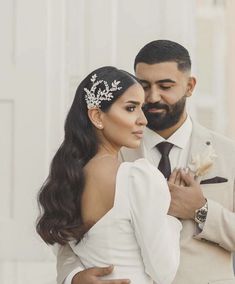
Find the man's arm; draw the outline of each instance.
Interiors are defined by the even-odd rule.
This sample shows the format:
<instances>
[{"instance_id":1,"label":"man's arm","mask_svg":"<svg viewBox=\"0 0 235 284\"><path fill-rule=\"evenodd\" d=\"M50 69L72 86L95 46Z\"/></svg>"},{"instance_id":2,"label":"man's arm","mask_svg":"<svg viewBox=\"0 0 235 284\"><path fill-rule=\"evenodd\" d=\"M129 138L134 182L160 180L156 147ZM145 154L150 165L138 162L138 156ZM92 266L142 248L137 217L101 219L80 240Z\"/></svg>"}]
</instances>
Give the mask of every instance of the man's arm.
<instances>
[{"instance_id":1,"label":"man's arm","mask_svg":"<svg viewBox=\"0 0 235 284\"><path fill-rule=\"evenodd\" d=\"M234 209L231 211L224 207L219 203L211 199L207 199L208 203L208 211L206 219L202 230L200 230L195 234L195 238L207 240L215 243L229 251L235 251L235 216ZM200 208L206 203L205 198L199 184L191 177L185 172L181 170L181 175L185 182L186 182L187 186L181 186L179 182L175 182L175 176L169 180L169 186L171 194L171 205L168 214L182 219L190 219L194 220L195 210ZM233 196L230 197L233 198L233 205L235 202L235 195L234 191L235 185L233 191Z\"/></svg>"},{"instance_id":2,"label":"man's arm","mask_svg":"<svg viewBox=\"0 0 235 284\"><path fill-rule=\"evenodd\" d=\"M100 268L97 267L86 269L85 270L78 256L72 251L71 247L68 244L64 246L59 246L57 253L57 284L68 284L69 279L71 279L69 284L125 284L129 284L131 280L127 279L106 280L104 281L100 280L100 277L111 274L113 270L113 266L104 267Z\"/></svg>"},{"instance_id":3,"label":"man's arm","mask_svg":"<svg viewBox=\"0 0 235 284\"><path fill-rule=\"evenodd\" d=\"M71 272L76 270L76 269L80 268L80 272L82 270L84 270L84 268L78 256L72 251L71 247L68 244L64 246L59 246L57 253L57 284L63 284L65 279Z\"/></svg>"},{"instance_id":4,"label":"man's arm","mask_svg":"<svg viewBox=\"0 0 235 284\"><path fill-rule=\"evenodd\" d=\"M208 211L206 220L202 230L199 234L194 237L200 239L205 239L213 242L217 244L227 250L233 252L235 251L235 193L235 182L234 180L233 191L233 196L231 196L233 203L233 212L224 207L219 203L213 200L208 199Z\"/></svg>"},{"instance_id":5,"label":"man's arm","mask_svg":"<svg viewBox=\"0 0 235 284\"><path fill-rule=\"evenodd\" d=\"M112 265L111 266L99 268L97 267L86 269L76 274L73 278L71 284L129 284L130 282L130 280L128 279L124 279L106 280L103 281L99 279L101 278L99 277L111 274L114 268Z\"/></svg>"}]
</instances>

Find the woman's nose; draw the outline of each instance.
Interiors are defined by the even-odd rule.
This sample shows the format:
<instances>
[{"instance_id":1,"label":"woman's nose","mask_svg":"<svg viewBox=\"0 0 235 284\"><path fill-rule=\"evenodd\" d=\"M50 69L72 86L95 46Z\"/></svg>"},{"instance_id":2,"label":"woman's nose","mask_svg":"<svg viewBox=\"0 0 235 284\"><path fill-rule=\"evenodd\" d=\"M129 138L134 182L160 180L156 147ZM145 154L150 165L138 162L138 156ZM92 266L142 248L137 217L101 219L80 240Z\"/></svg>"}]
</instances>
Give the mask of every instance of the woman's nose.
<instances>
[{"instance_id":1,"label":"woman's nose","mask_svg":"<svg viewBox=\"0 0 235 284\"><path fill-rule=\"evenodd\" d=\"M141 110L140 116L138 120L138 124L146 126L148 122L144 114L143 110Z\"/></svg>"}]
</instances>

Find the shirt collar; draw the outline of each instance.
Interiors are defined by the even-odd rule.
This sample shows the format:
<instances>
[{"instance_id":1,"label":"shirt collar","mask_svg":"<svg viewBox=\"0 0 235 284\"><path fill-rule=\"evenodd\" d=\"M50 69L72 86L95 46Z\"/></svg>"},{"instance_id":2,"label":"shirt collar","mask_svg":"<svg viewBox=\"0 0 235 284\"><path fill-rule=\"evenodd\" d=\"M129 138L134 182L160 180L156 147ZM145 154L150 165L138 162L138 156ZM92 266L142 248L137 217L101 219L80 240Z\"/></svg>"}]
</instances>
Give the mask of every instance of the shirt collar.
<instances>
[{"instance_id":1,"label":"shirt collar","mask_svg":"<svg viewBox=\"0 0 235 284\"><path fill-rule=\"evenodd\" d=\"M143 141L147 149L148 150L149 150L153 148L158 144L165 141L169 142L182 149L184 149L186 146L190 138L192 131L192 122L189 116L187 116L187 117L183 124L166 140L157 133L147 127L146 127L144 136Z\"/></svg>"}]
</instances>

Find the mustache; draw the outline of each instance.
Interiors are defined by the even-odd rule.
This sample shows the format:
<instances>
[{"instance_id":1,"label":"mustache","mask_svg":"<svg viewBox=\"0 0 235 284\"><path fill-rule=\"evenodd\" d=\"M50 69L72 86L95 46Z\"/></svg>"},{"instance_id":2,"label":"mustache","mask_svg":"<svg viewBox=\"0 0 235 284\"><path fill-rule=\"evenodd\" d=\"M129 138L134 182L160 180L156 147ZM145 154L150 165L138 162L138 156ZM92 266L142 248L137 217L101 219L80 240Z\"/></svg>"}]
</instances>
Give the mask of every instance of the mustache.
<instances>
[{"instance_id":1,"label":"mustache","mask_svg":"<svg viewBox=\"0 0 235 284\"><path fill-rule=\"evenodd\" d=\"M150 108L151 109L166 109L164 110L169 111L169 106L165 104L159 103L161 102L158 102L154 103L148 103L143 106L143 111L146 112L144 111L148 112Z\"/></svg>"}]
</instances>

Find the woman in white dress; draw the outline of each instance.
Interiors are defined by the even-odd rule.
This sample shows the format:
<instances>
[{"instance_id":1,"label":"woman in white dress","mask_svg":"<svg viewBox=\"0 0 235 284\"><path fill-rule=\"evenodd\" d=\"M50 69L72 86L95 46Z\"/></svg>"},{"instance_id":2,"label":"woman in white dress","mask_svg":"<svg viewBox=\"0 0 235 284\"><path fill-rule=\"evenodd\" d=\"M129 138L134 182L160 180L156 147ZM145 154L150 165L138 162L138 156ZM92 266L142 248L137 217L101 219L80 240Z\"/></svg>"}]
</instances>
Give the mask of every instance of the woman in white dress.
<instances>
[{"instance_id":1,"label":"woman in white dress","mask_svg":"<svg viewBox=\"0 0 235 284\"><path fill-rule=\"evenodd\" d=\"M66 119L64 141L53 158L49 175L39 194L39 202L41 206L42 212L37 224L37 231L46 243L64 245L69 243L74 252L79 256L85 268L113 264L115 269L112 275L106 279L127 277L135 284L149 284L155 282L159 284L168 284L172 282L176 273L179 262L179 242L181 223L175 218L167 214L170 203L170 195L166 180L160 172L145 159L140 159L133 163L128 162L120 163L118 159L118 152L122 146L135 148L139 146L147 121L142 110L144 102L144 91L135 77L126 72L109 66L97 69L86 77L78 87L74 100Z\"/></svg>"}]
</instances>

